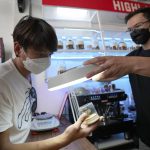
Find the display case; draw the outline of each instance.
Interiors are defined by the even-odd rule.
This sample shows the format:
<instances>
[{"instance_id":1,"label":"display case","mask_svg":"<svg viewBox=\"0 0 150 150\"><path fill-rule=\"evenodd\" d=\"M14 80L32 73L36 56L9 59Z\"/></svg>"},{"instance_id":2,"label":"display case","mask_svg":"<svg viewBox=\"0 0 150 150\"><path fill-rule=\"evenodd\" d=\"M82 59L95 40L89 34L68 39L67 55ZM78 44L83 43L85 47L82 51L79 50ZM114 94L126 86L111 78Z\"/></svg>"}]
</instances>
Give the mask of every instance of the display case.
<instances>
[{"instance_id":1,"label":"display case","mask_svg":"<svg viewBox=\"0 0 150 150\"><path fill-rule=\"evenodd\" d=\"M124 17L126 16L126 13L113 12L103 11L88 9L81 9L64 7L52 6L43 6L43 18L55 28L58 39L58 51L51 56L52 62L51 66L46 73L47 78L51 76L56 76L59 71L62 68L68 69L80 65L85 61L96 56L124 56L126 55L136 48L137 45L134 44L131 39L129 33L126 32L126 25L124 21ZM125 88L127 89L127 93L131 93L130 88L128 84L128 76L123 77L123 79L120 79L120 82L116 81L120 86L124 81L121 80L127 80L125 83Z\"/></svg>"},{"instance_id":2,"label":"display case","mask_svg":"<svg viewBox=\"0 0 150 150\"><path fill-rule=\"evenodd\" d=\"M64 7L44 6L43 9L43 15L45 20L52 25L53 25L56 31L58 39L58 52L78 52L82 51L91 52L95 51L100 52L98 51L106 52L106 55L109 55L108 51L110 51L111 56L113 51L117 51L121 53L122 51L126 51L129 52L133 50L137 47L132 41L129 34L126 31L126 25L124 22L125 13L102 11L86 9L79 9Z\"/></svg>"},{"instance_id":3,"label":"display case","mask_svg":"<svg viewBox=\"0 0 150 150\"><path fill-rule=\"evenodd\" d=\"M130 36L124 31L114 31L104 30L103 33L103 37L102 39L100 31L96 30L91 30L85 29L87 30L81 29L57 29L56 27L56 31L58 38L59 43L58 48L58 52L70 52L74 51L78 52L82 51L89 52L112 52L120 52L125 51L129 52L133 50L138 46L134 44L130 38Z\"/></svg>"}]
</instances>

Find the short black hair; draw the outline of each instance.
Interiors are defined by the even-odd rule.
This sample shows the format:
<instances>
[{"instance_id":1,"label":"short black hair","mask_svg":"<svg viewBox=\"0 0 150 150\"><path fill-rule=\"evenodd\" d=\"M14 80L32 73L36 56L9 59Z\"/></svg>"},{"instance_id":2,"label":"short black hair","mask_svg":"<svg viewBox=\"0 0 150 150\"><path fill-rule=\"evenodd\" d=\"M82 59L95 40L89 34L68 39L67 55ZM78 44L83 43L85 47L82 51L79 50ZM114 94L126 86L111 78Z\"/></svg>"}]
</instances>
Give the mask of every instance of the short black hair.
<instances>
[{"instance_id":1,"label":"short black hair","mask_svg":"<svg viewBox=\"0 0 150 150\"><path fill-rule=\"evenodd\" d=\"M146 7L144 8L140 8L135 11L128 14L125 18L125 23L127 23L129 19L136 15L140 13L143 13L144 17L149 20L150 20L150 7Z\"/></svg>"},{"instance_id":2,"label":"short black hair","mask_svg":"<svg viewBox=\"0 0 150 150\"><path fill-rule=\"evenodd\" d=\"M48 50L52 53L56 51L57 50L57 46L58 42L56 34L54 28L44 20L39 18L37 18L30 16L24 16L17 24L14 29L13 34L13 38L14 42L18 42L24 49L26 52L28 48L32 48L37 51L41 51Z\"/></svg>"}]
</instances>

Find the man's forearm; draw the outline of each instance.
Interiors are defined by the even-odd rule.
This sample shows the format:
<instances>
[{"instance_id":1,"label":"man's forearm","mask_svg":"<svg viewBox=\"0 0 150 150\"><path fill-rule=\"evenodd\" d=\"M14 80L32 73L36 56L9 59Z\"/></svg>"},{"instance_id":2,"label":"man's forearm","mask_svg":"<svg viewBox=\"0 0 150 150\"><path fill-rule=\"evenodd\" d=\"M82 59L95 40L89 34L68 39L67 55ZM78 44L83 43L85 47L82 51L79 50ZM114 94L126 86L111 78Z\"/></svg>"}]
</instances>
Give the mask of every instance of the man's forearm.
<instances>
[{"instance_id":1,"label":"man's forearm","mask_svg":"<svg viewBox=\"0 0 150 150\"><path fill-rule=\"evenodd\" d=\"M3 147L1 150L57 150L67 145L68 144L70 143L66 140L66 139L62 133L61 135L60 135L56 137L41 141L32 142L20 144L10 144L12 143L7 144L4 146Z\"/></svg>"},{"instance_id":2,"label":"man's forearm","mask_svg":"<svg viewBox=\"0 0 150 150\"><path fill-rule=\"evenodd\" d=\"M144 76L150 77L150 58L148 57L130 57L129 59L131 60L128 60L129 64L130 65L132 69L131 68L131 73L132 73Z\"/></svg>"}]
</instances>

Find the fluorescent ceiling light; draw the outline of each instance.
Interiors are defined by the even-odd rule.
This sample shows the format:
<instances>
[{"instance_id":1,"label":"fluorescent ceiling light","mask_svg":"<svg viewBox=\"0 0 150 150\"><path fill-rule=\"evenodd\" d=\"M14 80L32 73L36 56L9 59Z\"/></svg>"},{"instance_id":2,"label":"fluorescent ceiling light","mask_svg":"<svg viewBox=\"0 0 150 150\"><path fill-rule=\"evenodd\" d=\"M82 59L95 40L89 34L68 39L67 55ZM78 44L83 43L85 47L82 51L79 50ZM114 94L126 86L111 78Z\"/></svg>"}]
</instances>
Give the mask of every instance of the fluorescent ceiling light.
<instances>
[{"instance_id":1,"label":"fluorescent ceiling light","mask_svg":"<svg viewBox=\"0 0 150 150\"><path fill-rule=\"evenodd\" d=\"M61 38L65 40L67 38L65 36L61 36L63 37Z\"/></svg>"},{"instance_id":2,"label":"fluorescent ceiling light","mask_svg":"<svg viewBox=\"0 0 150 150\"><path fill-rule=\"evenodd\" d=\"M73 30L74 32L74 30L78 31L82 31L83 33L83 31L88 32L93 32L100 33L100 31L92 29L79 28L64 28L64 30Z\"/></svg>"},{"instance_id":3,"label":"fluorescent ceiling light","mask_svg":"<svg viewBox=\"0 0 150 150\"><path fill-rule=\"evenodd\" d=\"M83 9L68 8L66 8L58 7L57 10L57 16L61 18L62 19L69 20L67 19L72 20L80 20L87 19L88 15L88 11Z\"/></svg>"},{"instance_id":4,"label":"fluorescent ceiling light","mask_svg":"<svg viewBox=\"0 0 150 150\"><path fill-rule=\"evenodd\" d=\"M95 69L96 65L86 65L88 66L84 66L80 67L82 66L72 69L71 69L65 72L54 77L49 78L48 81L48 88L51 92L52 91L60 89L73 85L89 80L91 79L86 78L86 74L94 69Z\"/></svg>"},{"instance_id":5,"label":"fluorescent ceiling light","mask_svg":"<svg viewBox=\"0 0 150 150\"><path fill-rule=\"evenodd\" d=\"M124 39L124 41L133 41L130 39Z\"/></svg>"},{"instance_id":6,"label":"fluorescent ceiling light","mask_svg":"<svg viewBox=\"0 0 150 150\"><path fill-rule=\"evenodd\" d=\"M112 40L112 38L104 38L104 40Z\"/></svg>"},{"instance_id":7,"label":"fluorescent ceiling light","mask_svg":"<svg viewBox=\"0 0 150 150\"><path fill-rule=\"evenodd\" d=\"M119 38L113 38L116 40L122 40Z\"/></svg>"},{"instance_id":8,"label":"fluorescent ceiling light","mask_svg":"<svg viewBox=\"0 0 150 150\"><path fill-rule=\"evenodd\" d=\"M79 59L90 59L94 57L95 56L70 56L72 57L68 56L63 56L65 57L61 56L51 56L51 59L55 59L58 60L56 59L60 60L64 59L64 60L68 59L66 60L71 60L74 59L72 60L76 59L74 60Z\"/></svg>"},{"instance_id":9,"label":"fluorescent ceiling light","mask_svg":"<svg viewBox=\"0 0 150 150\"><path fill-rule=\"evenodd\" d=\"M90 37L82 37L83 39L87 39L88 40L92 38Z\"/></svg>"}]
</instances>

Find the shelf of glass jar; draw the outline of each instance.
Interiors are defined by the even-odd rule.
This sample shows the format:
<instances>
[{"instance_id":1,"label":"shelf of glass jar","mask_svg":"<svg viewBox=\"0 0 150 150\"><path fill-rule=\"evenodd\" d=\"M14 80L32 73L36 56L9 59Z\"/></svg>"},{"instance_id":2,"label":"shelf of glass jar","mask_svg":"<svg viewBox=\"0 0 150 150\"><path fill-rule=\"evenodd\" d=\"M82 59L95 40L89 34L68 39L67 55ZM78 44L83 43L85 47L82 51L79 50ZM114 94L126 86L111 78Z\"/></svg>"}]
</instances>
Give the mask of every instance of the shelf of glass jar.
<instances>
[{"instance_id":1,"label":"shelf of glass jar","mask_svg":"<svg viewBox=\"0 0 150 150\"><path fill-rule=\"evenodd\" d=\"M64 46L62 45L58 45L58 47L56 48L58 48L57 52L84 52L82 51L87 52L126 52L124 51L128 52L127 51L129 52L133 50L137 49L137 46L132 46L128 47L124 45L118 46L119 47L115 46L105 46L105 49L102 49L100 46L96 45L98 46L93 46L89 45L85 47L84 45L74 45L76 46L72 45L68 45Z\"/></svg>"},{"instance_id":2,"label":"shelf of glass jar","mask_svg":"<svg viewBox=\"0 0 150 150\"><path fill-rule=\"evenodd\" d=\"M90 50L82 49L83 50L79 49L58 49L57 52L130 52L133 50L119 50L121 49L117 50L111 50L105 49L107 50L95 49Z\"/></svg>"},{"instance_id":3,"label":"shelf of glass jar","mask_svg":"<svg viewBox=\"0 0 150 150\"><path fill-rule=\"evenodd\" d=\"M55 54L58 53L56 54L60 54L60 57L63 53L64 55L69 54L67 55L71 54L73 57L74 55L78 58L79 57L84 57L82 56L86 57L88 56L88 58L92 57L90 58L93 58L95 56L100 56L98 55L105 56L124 56L131 52L133 50L93 50L95 49L91 50L78 50L74 49L70 50L61 50L59 48ZM80 52L80 56L79 54ZM86 54L90 54L88 55ZM70 59L70 56L69 57ZM89 56L90 55L90 57Z\"/></svg>"},{"instance_id":4,"label":"shelf of glass jar","mask_svg":"<svg viewBox=\"0 0 150 150\"><path fill-rule=\"evenodd\" d=\"M105 46L103 46L96 40L94 40L90 45L88 42L88 44L82 40L77 40L79 41L75 42L73 40L69 40L66 42L62 42L60 39L58 42L58 51L61 52L83 52L81 51L91 52L96 51L94 52L101 51L103 52L108 51L112 52L115 51L120 52L129 51L129 52L137 48L137 47L138 46L133 43L131 44L123 42L116 43L116 42L113 43L109 42L105 43ZM104 47L106 48L101 48Z\"/></svg>"}]
</instances>

